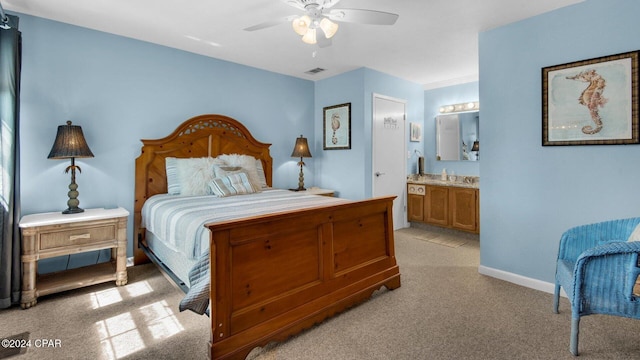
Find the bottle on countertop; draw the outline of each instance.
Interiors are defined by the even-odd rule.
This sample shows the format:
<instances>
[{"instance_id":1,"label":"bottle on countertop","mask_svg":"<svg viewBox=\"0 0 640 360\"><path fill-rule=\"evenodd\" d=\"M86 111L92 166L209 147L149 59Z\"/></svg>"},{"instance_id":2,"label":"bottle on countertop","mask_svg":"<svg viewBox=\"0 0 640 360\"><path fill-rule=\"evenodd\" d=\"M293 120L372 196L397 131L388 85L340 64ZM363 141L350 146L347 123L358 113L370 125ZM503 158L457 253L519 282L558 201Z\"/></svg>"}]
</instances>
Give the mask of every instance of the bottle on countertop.
<instances>
[{"instance_id":1,"label":"bottle on countertop","mask_svg":"<svg viewBox=\"0 0 640 360\"><path fill-rule=\"evenodd\" d=\"M447 179L447 175L446 168L443 168L441 174L441 180L446 181Z\"/></svg>"}]
</instances>

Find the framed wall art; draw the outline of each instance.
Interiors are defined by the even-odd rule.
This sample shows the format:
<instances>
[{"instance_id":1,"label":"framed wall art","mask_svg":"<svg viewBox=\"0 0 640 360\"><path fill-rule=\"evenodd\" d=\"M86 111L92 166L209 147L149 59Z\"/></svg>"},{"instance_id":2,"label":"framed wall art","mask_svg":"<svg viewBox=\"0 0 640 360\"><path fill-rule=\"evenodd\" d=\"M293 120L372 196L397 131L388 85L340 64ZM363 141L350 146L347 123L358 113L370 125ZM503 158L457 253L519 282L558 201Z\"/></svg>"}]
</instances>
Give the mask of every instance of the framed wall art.
<instances>
[{"instance_id":1,"label":"framed wall art","mask_svg":"<svg viewBox=\"0 0 640 360\"><path fill-rule=\"evenodd\" d=\"M413 142L417 142L421 141L422 137L422 132L421 125L418 123L412 123L414 122L410 123L410 141Z\"/></svg>"},{"instance_id":2,"label":"framed wall art","mask_svg":"<svg viewBox=\"0 0 640 360\"><path fill-rule=\"evenodd\" d=\"M640 143L638 120L638 59L640 51L624 53L542 68L542 100L543 104L542 135L542 145L597 145L636 144Z\"/></svg>"},{"instance_id":3,"label":"framed wall art","mask_svg":"<svg viewBox=\"0 0 640 360\"><path fill-rule=\"evenodd\" d=\"M323 150L330 150L351 149L351 130L350 126L351 114L351 103L346 103L344 104L336 105L323 108Z\"/></svg>"}]
</instances>

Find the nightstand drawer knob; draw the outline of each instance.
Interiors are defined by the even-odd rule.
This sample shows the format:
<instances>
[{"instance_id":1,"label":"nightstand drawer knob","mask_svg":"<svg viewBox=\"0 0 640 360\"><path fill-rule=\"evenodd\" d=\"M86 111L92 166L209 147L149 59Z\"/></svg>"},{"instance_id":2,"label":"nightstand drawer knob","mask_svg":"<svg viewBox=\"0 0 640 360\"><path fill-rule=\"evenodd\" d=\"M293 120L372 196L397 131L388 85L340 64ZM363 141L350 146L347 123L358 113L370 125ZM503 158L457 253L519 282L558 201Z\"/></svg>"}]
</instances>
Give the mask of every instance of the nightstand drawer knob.
<instances>
[{"instance_id":1,"label":"nightstand drawer knob","mask_svg":"<svg viewBox=\"0 0 640 360\"><path fill-rule=\"evenodd\" d=\"M85 233L87 234L73 235L69 236L69 240L72 241L80 239L89 239L91 238L91 234L89 233Z\"/></svg>"}]
</instances>

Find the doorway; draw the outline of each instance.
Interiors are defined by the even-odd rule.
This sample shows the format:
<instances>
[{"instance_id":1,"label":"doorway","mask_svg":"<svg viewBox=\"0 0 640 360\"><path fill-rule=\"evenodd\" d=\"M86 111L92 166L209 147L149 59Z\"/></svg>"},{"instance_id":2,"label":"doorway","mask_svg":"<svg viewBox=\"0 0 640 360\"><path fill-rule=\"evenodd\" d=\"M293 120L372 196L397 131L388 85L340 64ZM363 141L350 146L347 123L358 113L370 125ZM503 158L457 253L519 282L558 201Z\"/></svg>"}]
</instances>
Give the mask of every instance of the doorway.
<instances>
[{"instance_id":1,"label":"doorway","mask_svg":"<svg viewBox=\"0 0 640 360\"><path fill-rule=\"evenodd\" d=\"M372 137L372 160L373 164L372 193L374 197L396 195L393 206L393 216L394 230L408 226L406 214L406 156L407 152L406 147L405 125L406 119L406 101L377 94L373 94Z\"/></svg>"}]
</instances>

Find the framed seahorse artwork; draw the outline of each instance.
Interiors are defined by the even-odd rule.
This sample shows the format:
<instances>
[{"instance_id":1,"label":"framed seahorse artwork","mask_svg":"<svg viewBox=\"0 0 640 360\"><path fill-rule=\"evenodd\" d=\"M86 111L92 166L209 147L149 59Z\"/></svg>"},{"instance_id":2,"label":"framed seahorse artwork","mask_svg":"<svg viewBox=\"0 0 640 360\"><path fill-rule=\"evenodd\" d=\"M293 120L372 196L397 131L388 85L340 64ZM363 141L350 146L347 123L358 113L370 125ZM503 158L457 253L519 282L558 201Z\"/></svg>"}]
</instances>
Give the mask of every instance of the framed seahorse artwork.
<instances>
[{"instance_id":1,"label":"framed seahorse artwork","mask_svg":"<svg viewBox=\"0 0 640 360\"><path fill-rule=\"evenodd\" d=\"M351 103L346 103L323 108L323 150L330 150L351 149Z\"/></svg>"},{"instance_id":2,"label":"framed seahorse artwork","mask_svg":"<svg viewBox=\"0 0 640 360\"><path fill-rule=\"evenodd\" d=\"M638 66L640 50L542 68L543 99L542 146L557 145L595 145L640 144L638 109Z\"/></svg>"}]
</instances>

